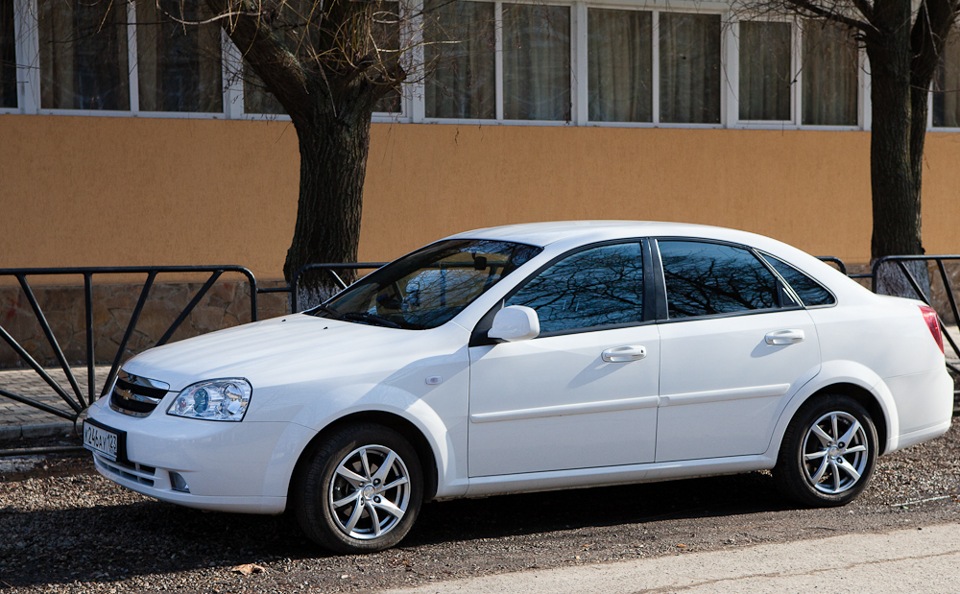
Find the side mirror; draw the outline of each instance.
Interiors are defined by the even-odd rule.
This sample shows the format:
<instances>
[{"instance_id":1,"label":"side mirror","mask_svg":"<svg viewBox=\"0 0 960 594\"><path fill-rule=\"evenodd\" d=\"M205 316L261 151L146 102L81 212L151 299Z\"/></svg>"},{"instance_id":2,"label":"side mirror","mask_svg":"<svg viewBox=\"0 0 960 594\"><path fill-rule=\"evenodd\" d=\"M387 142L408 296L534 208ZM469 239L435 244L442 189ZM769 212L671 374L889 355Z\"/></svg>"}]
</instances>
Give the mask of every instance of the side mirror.
<instances>
[{"instance_id":1,"label":"side mirror","mask_svg":"<svg viewBox=\"0 0 960 594\"><path fill-rule=\"evenodd\" d=\"M495 315L492 326L488 333L488 337L512 342L531 339L537 337L540 332L540 323L536 311L529 307L516 305L503 308Z\"/></svg>"}]
</instances>

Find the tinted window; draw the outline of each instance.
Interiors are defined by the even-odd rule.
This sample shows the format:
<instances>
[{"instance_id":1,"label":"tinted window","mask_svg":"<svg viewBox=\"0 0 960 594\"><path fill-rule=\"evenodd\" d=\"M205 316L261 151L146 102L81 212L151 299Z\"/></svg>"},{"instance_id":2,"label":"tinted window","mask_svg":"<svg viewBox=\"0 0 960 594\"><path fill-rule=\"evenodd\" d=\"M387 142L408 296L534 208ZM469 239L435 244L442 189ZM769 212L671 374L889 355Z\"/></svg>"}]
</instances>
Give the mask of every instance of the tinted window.
<instances>
[{"instance_id":1,"label":"tinted window","mask_svg":"<svg viewBox=\"0 0 960 594\"><path fill-rule=\"evenodd\" d=\"M819 283L790 265L775 257L768 254L763 254L766 258L800 298L805 306L829 305L835 303L834 297Z\"/></svg>"},{"instance_id":2,"label":"tinted window","mask_svg":"<svg viewBox=\"0 0 960 594\"><path fill-rule=\"evenodd\" d=\"M667 294L668 312L670 318L679 318L730 313L742 311L772 308L777 306L777 279L749 250L719 244L687 241L659 241Z\"/></svg>"},{"instance_id":3,"label":"tinted window","mask_svg":"<svg viewBox=\"0 0 960 594\"><path fill-rule=\"evenodd\" d=\"M643 295L641 247L637 242L593 248L575 253L553 264L538 274L507 301L505 305L525 305L536 310L540 319L542 334L603 326L641 322L643 317Z\"/></svg>"}]
</instances>

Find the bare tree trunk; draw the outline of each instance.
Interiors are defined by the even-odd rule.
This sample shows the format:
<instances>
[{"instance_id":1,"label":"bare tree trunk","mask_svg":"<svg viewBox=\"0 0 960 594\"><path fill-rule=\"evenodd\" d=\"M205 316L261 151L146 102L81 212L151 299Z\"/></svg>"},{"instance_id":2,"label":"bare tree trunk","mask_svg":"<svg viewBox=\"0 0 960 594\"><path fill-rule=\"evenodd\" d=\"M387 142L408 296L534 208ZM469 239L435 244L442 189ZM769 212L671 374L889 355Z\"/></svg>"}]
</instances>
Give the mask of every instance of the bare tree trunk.
<instances>
[{"instance_id":1,"label":"bare tree trunk","mask_svg":"<svg viewBox=\"0 0 960 594\"><path fill-rule=\"evenodd\" d=\"M921 232L919 178L915 173L916 161L911 157L914 139L913 118L919 114L913 112L911 84L910 0L878 0L873 20L876 30L866 36L866 50L871 64L873 123L871 138L871 176L873 227L871 246L872 261L887 255L921 254ZM880 269L874 290L882 293L916 296L896 266L885 266ZM926 279L926 267L920 264L914 272Z\"/></svg>"},{"instance_id":2,"label":"bare tree trunk","mask_svg":"<svg viewBox=\"0 0 960 594\"><path fill-rule=\"evenodd\" d=\"M360 231L362 199L370 132L370 111L355 107L336 114L322 112L305 122L296 120L301 161L299 205L294 235L284 263L284 275L289 283L304 265L316 262L316 255L321 253L328 262L357 262L357 241ZM327 272L305 274L300 280L298 297L301 309L311 306L341 290ZM347 271L347 283L352 279L352 271Z\"/></svg>"}]
</instances>

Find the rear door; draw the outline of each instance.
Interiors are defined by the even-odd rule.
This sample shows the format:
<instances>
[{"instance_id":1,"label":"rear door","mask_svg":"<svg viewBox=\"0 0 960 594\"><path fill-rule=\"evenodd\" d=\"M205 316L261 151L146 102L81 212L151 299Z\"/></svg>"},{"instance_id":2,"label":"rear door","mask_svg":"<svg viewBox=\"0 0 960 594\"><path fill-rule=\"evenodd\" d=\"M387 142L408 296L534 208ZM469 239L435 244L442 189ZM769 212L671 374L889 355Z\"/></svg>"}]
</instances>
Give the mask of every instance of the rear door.
<instances>
[{"instance_id":1,"label":"rear door","mask_svg":"<svg viewBox=\"0 0 960 594\"><path fill-rule=\"evenodd\" d=\"M666 303L665 319L660 322L661 346L661 391L656 460L660 462L757 454L767 450L780 411L786 400L819 371L820 355L816 329L808 312L802 308L798 298L754 252L741 246L690 240L659 240Z\"/></svg>"}]
</instances>

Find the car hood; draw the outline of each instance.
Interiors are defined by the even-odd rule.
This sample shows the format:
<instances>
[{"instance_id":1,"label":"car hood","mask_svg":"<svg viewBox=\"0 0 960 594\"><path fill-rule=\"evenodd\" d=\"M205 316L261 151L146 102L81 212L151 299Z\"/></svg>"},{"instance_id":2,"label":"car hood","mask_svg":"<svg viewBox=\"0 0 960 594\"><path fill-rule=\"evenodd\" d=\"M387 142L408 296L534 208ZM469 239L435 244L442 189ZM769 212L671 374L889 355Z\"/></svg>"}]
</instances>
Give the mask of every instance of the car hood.
<instances>
[{"instance_id":1,"label":"car hood","mask_svg":"<svg viewBox=\"0 0 960 594\"><path fill-rule=\"evenodd\" d=\"M168 383L174 392L198 381L230 377L244 377L256 385L272 384L279 381L290 382L307 375L315 377L325 372L342 373L346 365L369 364L373 361L382 362L403 353L415 352L407 343L423 338L422 331L404 330L347 322L301 314L297 314L244 325L199 336L148 350L125 363L123 367L128 373Z\"/></svg>"}]
</instances>

